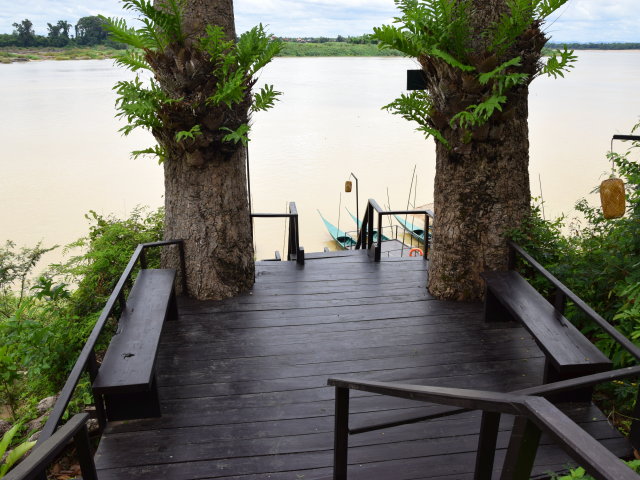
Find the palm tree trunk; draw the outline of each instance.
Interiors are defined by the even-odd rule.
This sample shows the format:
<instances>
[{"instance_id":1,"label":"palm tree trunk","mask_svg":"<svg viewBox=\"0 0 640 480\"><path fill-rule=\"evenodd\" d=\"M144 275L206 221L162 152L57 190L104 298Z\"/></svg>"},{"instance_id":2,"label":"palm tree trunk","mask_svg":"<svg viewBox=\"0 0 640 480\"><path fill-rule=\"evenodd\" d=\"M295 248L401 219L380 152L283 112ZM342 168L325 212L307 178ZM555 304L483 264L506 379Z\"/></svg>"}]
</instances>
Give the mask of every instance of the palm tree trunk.
<instances>
[{"instance_id":1,"label":"palm tree trunk","mask_svg":"<svg viewBox=\"0 0 640 480\"><path fill-rule=\"evenodd\" d=\"M254 281L255 269L251 226L247 193L246 148L241 146L232 154L205 145L187 154L184 148L172 148L170 135L164 135L162 141L168 154L164 164L165 182L165 239L181 239L185 240L186 270L188 294L198 299L220 299L236 295L251 288ZM185 7L184 28L191 36L185 48L192 48L199 37L203 35L208 24L222 26L228 38L235 38L235 32L232 0L188 0ZM209 122L205 120L199 140L213 137L217 128L216 121ZM165 266L178 266L177 252L167 251L162 259ZM191 79L176 83L175 76L168 72L166 84L188 84ZM191 55L192 62L206 62L202 55ZM195 66L194 71L206 71L207 64ZM157 77L162 84L162 72Z\"/></svg>"}]
</instances>

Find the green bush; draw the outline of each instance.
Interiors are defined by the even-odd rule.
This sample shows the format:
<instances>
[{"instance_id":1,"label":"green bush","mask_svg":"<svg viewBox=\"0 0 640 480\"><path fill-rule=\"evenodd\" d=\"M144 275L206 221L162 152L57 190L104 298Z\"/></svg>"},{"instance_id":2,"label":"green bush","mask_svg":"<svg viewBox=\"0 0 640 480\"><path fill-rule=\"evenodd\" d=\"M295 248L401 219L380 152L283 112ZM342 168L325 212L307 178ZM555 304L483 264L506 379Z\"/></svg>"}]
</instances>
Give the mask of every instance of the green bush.
<instances>
[{"instance_id":1,"label":"green bush","mask_svg":"<svg viewBox=\"0 0 640 480\"><path fill-rule=\"evenodd\" d=\"M627 337L640 345L640 165L630 159L630 151L623 154L610 153L608 157L614 166L616 174L625 181L627 196L627 210L625 215L618 219L605 219L599 207L590 206L584 198L576 204L576 209L584 219L572 223L569 234L563 234L567 229L564 218L548 221L542 219L539 206L534 205L530 216L519 231L512 233L512 238L519 243L576 294ZM616 369L634 363L631 356L573 305L569 302L565 315L612 360ZM598 391L598 401L608 412L620 414L618 420L623 419L631 414L638 388L636 384L627 379L601 386ZM535 287L544 294L550 294L548 283L535 274L529 266L523 264L521 269ZM636 142L631 150L638 149L640 145Z\"/></svg>"},{"instance_id":2,"label":"green bush","mask_svg":"<svg viewBox=\"0 0 640 480\"><path fill-rule=\"evenodd\" d=\"M111 216L102 216L93 211L86 215L91 224L89 228L89 235L69 245L66 249L81 249L82 253L71 258L66 264L57 266L56 272L63 275L66 281L77 284L77 289L71 294L71 303L74 313L79 316L95 314L100 312L138 244L162 240L164 213L162 209L149 213L144 209L136 208L127 219L121 220ZM149 261L158 263L159 252L155 250L150 252Z\"/></svg>"},{"instance_id":3,"label":"green bush","mask_svg":"<svg viewBox=\"0 0 640 480\"><path fill-rule=\"evenodd\" d=\"M162 236L163 222L163 210L151 212L138 208L127 218L122 220L111 216L105 217L91 211L87 216L90 222L89 235L69 245L65 250L77 252L67 263L51 266L46 273L31 281L33 270L43 254L52 249L39 246L17 250L12 241L0 250L0 367L0 402L10 406L14 420L30 421L35 415L35 406L40 399L56 394L63 384L107 299L129 260L137 244L160 240ZM89 383L83 379L70 408L72 413L82 409L84 404L91 401ZM151 266L159 265L159 251L150 253L149 262ZM75 290L71 291L70 285L76 285Z\"/></svg>"},{"instance_id":4,"label":"green bush","mask_svg":"<svg viewBox=\"0 0 640 480\"><path fill-rule=\"evenodd\" d=\"M19 431L22 425L18 424L15 424L10 430L5 433L0 441L0 478L4 477L5 475L17 461L21 458L34 446L36 442L24 442L18 445L13 450L8 451L11 444L15 436ZM8 453L6 457L3 456L7 451Z\"/></svg>"},{"instance_id":5,"label":"green bush","mask_svg":"<svg viewBox=\"0 0 640 480\"><path fill-rule=\"evenodd\" d=\"M402 54L396 50L390 49L380 50L376 44L362 44L339 42L306 43L290 42L285 42L283 50L278 56L293 57L326 56L401 56Z\"/></svg>"},{"instance_id":6,"label":"green bush","mask_svg":"<svg viewBox=\"0 0 640 480\"><path fill-rule=\"evenodd\" d=\"M580 467L580 468L570 470L569 474L560 476L556 475L552 475L552 480L595 480L595 478L587 474L584 469ZM640 474L640 460L632 460L634 461L624 462L635 472Z\"/></svg>"}]
</instances>

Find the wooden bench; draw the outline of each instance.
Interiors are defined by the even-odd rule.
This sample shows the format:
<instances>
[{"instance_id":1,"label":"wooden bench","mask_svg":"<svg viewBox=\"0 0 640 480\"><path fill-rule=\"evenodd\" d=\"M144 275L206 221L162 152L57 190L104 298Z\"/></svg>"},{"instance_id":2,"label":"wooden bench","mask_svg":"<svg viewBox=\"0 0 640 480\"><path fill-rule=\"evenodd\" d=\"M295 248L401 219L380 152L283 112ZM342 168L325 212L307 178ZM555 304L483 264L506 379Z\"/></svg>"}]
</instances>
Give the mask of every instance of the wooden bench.
<instances>
[{"instance_id":1,"label":"wooden bench","mask_svg":"<svg viewBox=\"0 0 640 480\"><path fill-rule=\"evenodd\" d=\"M548 383L606 371L612 369L612 362L520 275L514 271L494 271L481 273L486 285L485 296L485 321L497 321L518 320L528 331L546 356L544 382ZM591 401L591 388L555 396L552 400L561 401Z\"/></svg>"},{"instance_id":2,"label":"wooden bench","mask_svg":"<svg viewBox=\"0 0 640 480\"><path fill-rule=\"evenodd\" d=\"M145 269L140 272L128 297L125 310L120 317L116 334L112 338L97 375L93 383L93 391L96 399L103 395L108 421L161 416L155 371L156 354L164 321L168 318L177 318L174 284L177 271L170 269Z\"/></svg>"}]
</instances>

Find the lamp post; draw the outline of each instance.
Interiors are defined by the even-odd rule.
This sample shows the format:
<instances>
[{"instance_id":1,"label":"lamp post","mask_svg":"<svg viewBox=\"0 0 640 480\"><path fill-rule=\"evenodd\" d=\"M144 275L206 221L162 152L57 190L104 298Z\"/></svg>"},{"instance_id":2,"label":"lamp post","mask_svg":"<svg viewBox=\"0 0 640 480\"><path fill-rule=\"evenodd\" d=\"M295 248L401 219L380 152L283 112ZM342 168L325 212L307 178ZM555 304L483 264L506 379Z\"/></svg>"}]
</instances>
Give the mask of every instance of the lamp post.
<instances>
[{"instance_id":1,"label":"lamp post","mask_svg":"<svg viewBox=\"0 0 640 480\"><path fill-rule=\"evenodd\" d=\"M352 173L350 173L350 177L347 178L353 177L355 179L356 183L356 217L358 221L356 223L358 224L361 219L360 220L359 213L359 208L358 187L358 178ZM349 193L352 189L352 183L349 179L345 183L345 192Z\"/></svg>"}]
</instances>

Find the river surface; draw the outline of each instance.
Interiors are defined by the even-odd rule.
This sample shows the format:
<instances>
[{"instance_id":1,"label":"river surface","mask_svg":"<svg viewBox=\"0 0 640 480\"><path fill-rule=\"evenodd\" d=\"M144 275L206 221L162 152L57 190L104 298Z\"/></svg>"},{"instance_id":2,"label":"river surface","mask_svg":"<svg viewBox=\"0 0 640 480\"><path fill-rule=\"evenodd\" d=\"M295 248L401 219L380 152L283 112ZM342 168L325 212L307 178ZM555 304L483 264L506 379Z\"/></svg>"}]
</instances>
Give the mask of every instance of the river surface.
<instances>
[{"instance_id":1,"label":"river surface","mask_svg":"<svg viewBox=\"0 0 640 480\"><path fill-rule=\"evenodd\" d=\"M417 174L417 194L410 197L418 206L432 201L436 148L404 120L379 109L403 92L407 68L417 68L414 61L401 58L277 58L263 73L260 82L272 83L285 94L273 110L255 115L250 146L250 173L254 212L285 212L287 202L295 201L300 215L301 243L308 253L334 247L316 210L343 229L355 228L344 207L356 212L355 192L344 193L344 183L352 173L359 178L360 211L370 197L395 209L406 208L414 166ZM7 239L28 247L41 240L47 245L64 245L86 234L88 223L84 216L90 209L102 214L126 215L137 205L159 206L163 204L162 168L152 159L131 160L128 152L153 144L151 136L141 132L124 139L117 131L122 126L115 118L113 84L132 75L107 60L29 62L0 66L0 172L0 243ZM563 213L571 215L575 201L585 196L597 202L590 193L611 169L605 157L613 133L629 133L640 117L640 51L581 51L575 69L563 79L538 78L532 85L530 99L530 172L533 195L543 194L547 218ZM257 219L255 237L258 258L272 257L274 250L285 251L284 220ZM626 144L615 142L614 149L622 151ZM49 260L59 260L60 253L49 256Z\"/></svg>"}]
</instances>

